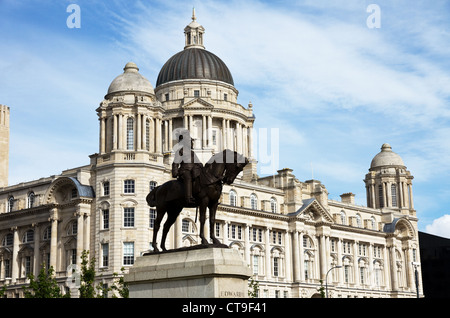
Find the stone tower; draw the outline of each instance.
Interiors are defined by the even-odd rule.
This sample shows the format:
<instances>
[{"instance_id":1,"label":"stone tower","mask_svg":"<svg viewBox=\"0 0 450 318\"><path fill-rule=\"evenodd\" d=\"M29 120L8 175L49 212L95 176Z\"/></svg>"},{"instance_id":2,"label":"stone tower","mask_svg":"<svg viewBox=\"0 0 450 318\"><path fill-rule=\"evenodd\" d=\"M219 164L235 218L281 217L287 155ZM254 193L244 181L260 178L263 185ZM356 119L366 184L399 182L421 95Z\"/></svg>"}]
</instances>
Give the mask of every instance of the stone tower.
<instances>
[{"instance_id":1,"label":"stone tower","mask_svg":"<svg viewBox=\"0 0 450 318\"><path fill-rule=\"evenodd\" d=\"M10 110L8 106L0 104L0 187L8 186L8 181L9 159L9 126Z\"/></svg>"},{"instance_id":2,"label":"stone tower","mask_svg":"<svg viewBox=\"0 0 450 318\"><path fill-rule=\"evenodd\" d=\"M415 215L412 191L412 181L413 177L407 169L400 156L394 152L389 144L386 143L381 146L381 152L376 155L373 159L368 174L366 174L365 181L367 193L367 206L373 208L382 208L396 209L407 215Z\"/></svg>"}]
</instances>

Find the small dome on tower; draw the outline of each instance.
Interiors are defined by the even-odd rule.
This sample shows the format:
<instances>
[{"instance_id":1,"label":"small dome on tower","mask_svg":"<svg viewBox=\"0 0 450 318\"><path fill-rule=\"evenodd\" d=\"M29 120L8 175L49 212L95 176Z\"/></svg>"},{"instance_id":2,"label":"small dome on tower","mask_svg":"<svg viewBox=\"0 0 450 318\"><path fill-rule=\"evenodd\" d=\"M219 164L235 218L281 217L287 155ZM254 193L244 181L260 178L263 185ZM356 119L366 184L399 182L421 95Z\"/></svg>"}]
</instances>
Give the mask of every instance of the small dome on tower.
<instances>
[{"instance_id":1,"label":"small dome on tower","mask_svg":"<svg viewBox=\"0 0 450 318\"><path fill-rule=\"evenodd\" d=\"M139 73L139 69L136 64L132 62L128 62L124 68L124 73L116 77L111 83L108 89L107 96L111 94L129 91L134 92L141 92L141 93L154 95L154 91L153 87L148 79L147 79Z\"/></svg>"},{"instance_id":2,"label":"small dome on tower","mask_svg":"<svg viewBox=\"0 0 450 318\"><path fill-rule=\"evenodd\" d=\"M386 143L382 145L381 150L373 159L371 163L371 169L378 167L387 166L401 166L405 167L405 166L402 159L399 155L392 151L392 147L387 143Z\"/></svg>"}]
</instances>

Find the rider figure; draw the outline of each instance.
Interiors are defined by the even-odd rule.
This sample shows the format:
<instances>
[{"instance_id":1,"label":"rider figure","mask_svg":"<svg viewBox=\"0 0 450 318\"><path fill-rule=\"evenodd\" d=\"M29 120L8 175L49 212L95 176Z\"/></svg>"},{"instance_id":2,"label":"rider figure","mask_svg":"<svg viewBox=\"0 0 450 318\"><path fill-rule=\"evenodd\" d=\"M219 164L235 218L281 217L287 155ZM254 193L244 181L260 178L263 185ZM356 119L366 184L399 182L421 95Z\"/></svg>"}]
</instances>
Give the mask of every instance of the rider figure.
<instances>
[{"instance_id":1,"label":"rider figure","mask_svg":"<svg viewBox=\"0 0 450 318\"><path fill-rule=\"evenodd\" d=\"M197 156L193 150L193 140L190 136L188 130L183 130L180 134L178 138L178 143L175 149L175 156L174 160L172 164L172 175L174 178L178 178L182 180L184 184L186 204L190 205L195 204L195 200L192 193L193 181L201 174L202 164Z\"/></svg>"}]
</instances>

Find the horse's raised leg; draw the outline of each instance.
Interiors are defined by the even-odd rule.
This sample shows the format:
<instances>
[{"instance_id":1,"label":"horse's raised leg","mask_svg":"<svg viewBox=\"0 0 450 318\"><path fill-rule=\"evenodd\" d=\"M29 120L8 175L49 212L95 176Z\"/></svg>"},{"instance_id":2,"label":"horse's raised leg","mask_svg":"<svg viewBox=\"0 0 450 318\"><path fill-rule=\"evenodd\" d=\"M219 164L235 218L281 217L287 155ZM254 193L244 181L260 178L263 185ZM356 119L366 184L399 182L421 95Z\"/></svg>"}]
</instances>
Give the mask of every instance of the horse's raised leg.
<instances>
[{"instance_id":1,"label":"horse's raised leg","mask_svg":"<svg viewBox=\"0 0 450 318\"><path fill-rule=\"evenodd\" d=\"M152 246L154 250L154 251L158 252L159 250L157 247L157 234L159 230L161 222L165 214L165 211L162 210L157 208L157 216L154 223L153 234L153 239Z\"/></svg>"},{"instance_id":2,"label":"horse's raised leg","mask_svg":"<svg viewBox=\"0 0 450 318\"><path fill-rule=\"evenodd\" d=\"M204 231L204 227L206 219L206 206L205 204L201 204L199 207L200 219L200 233L201 243L204 244L208 244L208 240L205 238Z\"/></svg>"},{"instance_id":3,"label":"horse's raised leg","mask_svg":"<svg viewBox=\"0 0 450 318\"><path fill-rule=\"evenodd\" d=\"M216 214L217 208L219 203L217 202L213 204L210 204L209 207L209 212L210 232L210 237L212 241L213 244L221 244L221 242L216 238L215 233L215 224Z\"/></svg>"}]
</instances>

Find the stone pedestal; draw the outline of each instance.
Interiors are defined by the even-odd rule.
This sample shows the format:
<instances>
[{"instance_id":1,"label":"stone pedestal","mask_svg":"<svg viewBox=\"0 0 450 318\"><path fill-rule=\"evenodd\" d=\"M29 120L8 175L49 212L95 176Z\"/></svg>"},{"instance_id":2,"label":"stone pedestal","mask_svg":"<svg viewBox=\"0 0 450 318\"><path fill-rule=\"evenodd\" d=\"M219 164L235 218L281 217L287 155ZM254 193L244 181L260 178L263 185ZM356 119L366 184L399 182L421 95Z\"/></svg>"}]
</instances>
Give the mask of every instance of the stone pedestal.
<instances>
[{"instance_id":1,"label":"stone pedestal","mask_svg":"<svg viewBox=\"0 0 450 318\"><path fill-rule=\"evenodd\" d=\"M135 263L124 278L129 287L129 298L248 298L248 279L251 275L251 270L242 258L237 250L226 248L202 248L200 249L191 249L146 255L137 258Z\"/></svg>"}]
</instances>

